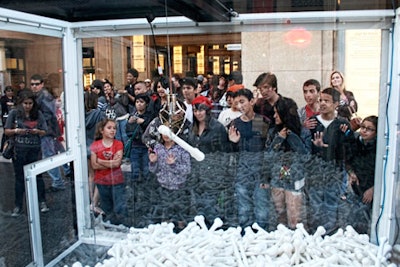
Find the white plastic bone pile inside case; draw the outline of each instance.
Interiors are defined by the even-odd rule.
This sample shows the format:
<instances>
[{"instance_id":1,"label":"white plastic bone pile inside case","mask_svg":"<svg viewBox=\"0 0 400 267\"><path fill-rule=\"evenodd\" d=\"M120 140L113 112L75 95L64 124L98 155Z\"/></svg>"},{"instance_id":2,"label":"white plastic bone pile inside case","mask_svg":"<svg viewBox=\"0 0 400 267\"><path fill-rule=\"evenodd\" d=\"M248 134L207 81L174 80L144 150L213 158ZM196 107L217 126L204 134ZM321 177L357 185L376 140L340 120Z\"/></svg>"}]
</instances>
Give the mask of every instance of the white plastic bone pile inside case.
<instances>
[{"instance_id":1,"label":"white plastic bone pile inside case","mask_svg":"<svg viewBox=\"0 0 400 267\"><path fill-rule=\"evenodd\" d=\"M166 267L171 266L201 266L231 267L236 266L242 267L265 266L354 266L397 266L388 262L392 248L385 239L381 241L379 247L369 242L369 236L358 234L351 226L347 226L345 230L341 229L331 236L323 236L326 230L320 226L312 236L304 228L303 224L298 224L295 230L291 230L282 225L278 225L277 230L272 232L267 232L254 223L251 227L244 228L246 233L242 236L240 227L232 227L225 230L219 229L223 223L221 219L217 218L211 227L207 228L203 216L196 216L194 222L190 222L184 230L177 234L173 232L174 224L163 223L149 226L143 229L131 228L127 238L116 243L109 249L108 254L112 257L94 265L98 267L137 266L137 267L150 266ZM76 262L71 267L81 267L82 263Z\"/></svg>"}]
</instances>

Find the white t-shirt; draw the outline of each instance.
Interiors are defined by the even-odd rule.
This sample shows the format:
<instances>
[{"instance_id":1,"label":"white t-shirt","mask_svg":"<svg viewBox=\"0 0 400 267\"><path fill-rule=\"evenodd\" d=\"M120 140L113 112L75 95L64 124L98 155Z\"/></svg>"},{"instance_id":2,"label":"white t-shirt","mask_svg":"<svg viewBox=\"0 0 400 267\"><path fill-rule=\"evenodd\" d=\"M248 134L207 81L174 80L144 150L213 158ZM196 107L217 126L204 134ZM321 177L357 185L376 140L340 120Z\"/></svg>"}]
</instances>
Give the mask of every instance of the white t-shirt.
<instances>
[{"instance_id":1,"label":"white t-shirt","mask_svg":"<svg viewBox=\"0 0 400 267\"><path fill-rule=\"evenodd\" d=\"M328 127L332 122L334 120L326 120L321 117L321 115L317 115L317 118L325 128L329 128Z\"/></svg>"},{"instance_id":2,"label":"white t-shirt","mask_svg":"<svg viewBox=\"0 0 400 267\"><path fill-rule=\"evenodd\" d=\"M185 116L186 120L187 120L191 123L193 123L193 109L192 104L188 104L185 99L184 103L186 106L186 111Z\"/></svg>"}]
</instances>

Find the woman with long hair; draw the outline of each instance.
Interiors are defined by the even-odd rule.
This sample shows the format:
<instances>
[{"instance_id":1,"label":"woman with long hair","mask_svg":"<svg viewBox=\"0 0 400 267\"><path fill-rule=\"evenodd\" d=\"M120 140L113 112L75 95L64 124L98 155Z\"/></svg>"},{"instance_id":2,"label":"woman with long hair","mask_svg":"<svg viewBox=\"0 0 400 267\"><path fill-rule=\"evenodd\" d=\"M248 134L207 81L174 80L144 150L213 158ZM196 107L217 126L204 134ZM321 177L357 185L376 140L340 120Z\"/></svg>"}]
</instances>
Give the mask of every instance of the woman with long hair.
<instances>
[{"instance_id":1,"label":"woman with long hair","mask_svg":"<svg viewBox=\"0 0 400 267\"><path fill-rule=\"evenodd\" d=\"M194 119L190 133L189 132L188 143L196 147L197 147L204 153L210 153L220 151L227 151L228 147L228 136L225 127L216 119L211 116L211 110L213 105L211 100L204 96L197 96L192 102L193 107Z\"/></svg>"},{"instance_id":2,"label":"woman with long hair","mask_svg":"<svg viewBox=\"0 0 400 267\"><path fill-rule=\"evenodd\" d=\"M169 87L168 80L162 77L155 83L155 90L153 91L157 92L157 93L159 100L159 104L160 108L167 104L168 100L168 95L170 92Z\"/></svg>"},{"instance_id":3,"label":"woman with long hair","mask_svg":"<svg viewBox=\"0 0 400 267\"><path fill-rule=\"evenodd\" d=\"M45 136L47 129L47 125L45 119L36 103L34 94L30 91L27 91L20 94L17 107L10 112L5 125L5 134L14 139L15 147L14 156L12 160L15 174L15 207L12 214L13 217L17 217L22 214L23 208L23 199L25 191L24 165L37 161L41 159L41 136ZM38 198L40 205L39 209L43 213L49 211L46 203L45 192L45 185L41 175L37 175L37 182Z\"/></svg>"},{"instance_id":4,"label":"woman with long hair","mask_svg":"<svg viewBox=\"0 0 400 267\"><path fill-rule=\"evenodd\" d=\"M297 223L301 222L303 214L303 196L304 176L303 165L301 161L304 157L299 157L299 154L307 154L306 146L300 137L301 129L301 123L297 111L297 104L290 98L280 97L274 106L274 112L275 126L272 130L270 137L267 143L267 151L270 152L271 161L268 163L273 163L270 171L272 191L271 192L272 198L278 217L278 222L289 226L289 228L294 229Z\"/></svg>"},{"instance_id":5,"label":"woman with long hair","mask_svg":"<svg viewBox=\"0 0 400 267\"><path fill-rule=\"evenodd\" d=\"M349 121L351 121L352 117L356 116L356 113L358 109L358 106L353 93L352 92L347 90L345 86L345 84L344 75L339 71L336 70L331 73L330 78L330 85L334 88L340 92L340 100L339 105L337 111L337 116L345 118ZM357 129L352 129L355 130Z\"/></svg>"}]
</instances>

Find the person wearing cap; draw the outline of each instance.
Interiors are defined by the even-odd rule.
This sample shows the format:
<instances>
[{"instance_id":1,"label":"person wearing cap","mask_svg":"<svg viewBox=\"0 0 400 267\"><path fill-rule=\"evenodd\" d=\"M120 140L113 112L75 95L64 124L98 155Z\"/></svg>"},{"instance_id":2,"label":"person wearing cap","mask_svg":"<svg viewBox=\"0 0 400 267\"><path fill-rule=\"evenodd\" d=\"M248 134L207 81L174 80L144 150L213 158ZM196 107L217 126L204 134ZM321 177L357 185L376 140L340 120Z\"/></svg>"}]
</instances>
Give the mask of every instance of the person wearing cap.
<instances>
[{"instance_id":1,"label":"person wearing cap","mask_svg":"<svg viewBox=\"0 0 400 267\"><path fill-rule=\"evenodd\" d=\"M211 115L211 111L213 104L211 100L204 96L197 96L192 102L194 114L194 120L188 136L187 142L201 151L206 155L203 161L192 161L192 172L190 178L191 183L198 183L201 181L207 183L210 173L204 172L204 170L212 170L212 176L221 181L228 180L232 179L227 176L227 168L231 168L228 163L230 158L227 154L222 152L230 152L230 144L225 127ZM220 196L225 193L220 187L213 190L199 191L199 198L203 201L196 201L194 208L195 208L198 214L207 214L207 221L211 222L217 217L223 216L223 207ZM200 184L194 184L194 186L200 186Z\"/></svg>"},{"instance_id":2,"label":"person wearing cap","mask_svg":"<svg viewBox=\"0 0 400 267\"><path fill-rule=\"evenodd\" d=\"M236 90L245 88L244 87L242 83L243 83L243 77L240 71L234 71L230 73L228 77L228 90L229 88L238 89Z\"/></svg>"},{"instance_id":3,"label":"person wearing cap","mask_svg":"<svg viewBox=\"0 0 400 267\"><path fill-rule=\"evenodd\" d=\"M188 143L195 147L199 148L203 153L211 153L219 151L228 151L228 137L225 128L221 123L211 116L211 110L213 106L212 101L208 98L204 96L197 96L192 102L193 112L194 114L192 127L188 137Z\"/></svg>"},{"instance_id":4,"label":"person wearing cap","mask_svg":"<svg viewBox=\"0 0 400 267\"><path fill-rule=\"evenodd\" d=\"M151 80L147 78L147 79L144 80L144 82L146 86L148 91L151 90L152 84Z\"/></svg>"},{"instance_id":5,"label":"person wearing cap","mask_svg":"<svg viewBox=\"0 0 400 267\"><path fill-rule=\"evenodd\" d=\"M194 78L189 77L185 77L182 81L182 91L184 99L184 102L186 106L186 111L185 116L187 120L191 123L193 122L193 110L192 103L193 99L197 96L195 94L195 90L197 86L197 84Z\"/></svg>"}]
</instances>

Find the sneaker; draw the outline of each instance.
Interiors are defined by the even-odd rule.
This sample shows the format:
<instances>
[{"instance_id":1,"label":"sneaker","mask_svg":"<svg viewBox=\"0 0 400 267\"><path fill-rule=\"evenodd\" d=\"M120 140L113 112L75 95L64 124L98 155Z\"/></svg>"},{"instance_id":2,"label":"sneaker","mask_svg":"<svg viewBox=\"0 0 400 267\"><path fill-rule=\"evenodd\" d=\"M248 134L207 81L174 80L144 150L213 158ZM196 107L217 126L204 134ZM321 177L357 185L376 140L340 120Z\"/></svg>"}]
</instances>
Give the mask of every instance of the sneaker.
<instances>
[{"instance_id":1,"label":"sneaker","mask_svg":"<svg viewBox=\"0 0 400 267\"><path fill-rule=\"evenodd\" d=\"M46 202L41 202L40 205L40 210L43 214L44 213L49 211L49 207L48 209Z\"/></svg>"},{"instance_id":2,"label":"sneaker","mask_svg":"<svg viewBox=\"0 0 400 267\"><path fill-rule=\"evenodd\" d=\"M18 207L15 207L11 215L13 217L19 217L22 213L22 209Z\"/></svg>"}]
</instances>

